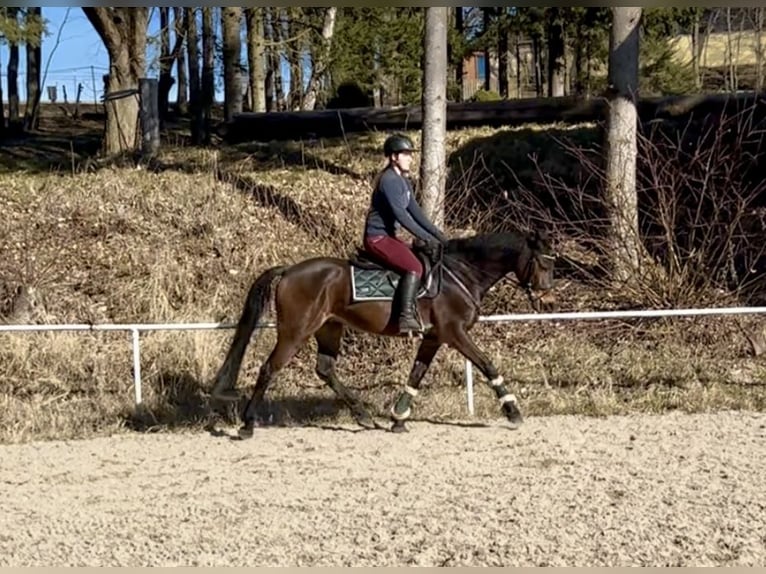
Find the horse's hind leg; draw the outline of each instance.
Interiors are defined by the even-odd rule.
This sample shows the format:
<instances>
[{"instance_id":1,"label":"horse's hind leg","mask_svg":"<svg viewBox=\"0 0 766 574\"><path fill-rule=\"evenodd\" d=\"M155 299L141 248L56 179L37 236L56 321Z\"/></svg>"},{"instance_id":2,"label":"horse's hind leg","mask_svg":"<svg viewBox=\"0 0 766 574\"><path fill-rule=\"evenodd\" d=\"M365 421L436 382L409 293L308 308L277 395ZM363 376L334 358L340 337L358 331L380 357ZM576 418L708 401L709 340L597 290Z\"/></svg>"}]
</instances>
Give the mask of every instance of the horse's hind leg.
<instances>
[{"instance_id":1,"label":"horse's hind leg","mask_svg":"<svg viewBox=\"0 0 766 574\"><path fill-rule=\"evenodd\" d=\"M418 393L423 378L440 347L440 343L436 337L430 334L426 334L419 346L415 361L410 372L407 383L394 404L391 410L391 415L394 421L391 431L395 432L406 432L405 422L411 415L411 401Z\"/></svg>"},{"instance_id":2,"label":"horse's hind leg","mask_svg":"<svg viewBox=\"0 0 766 574\"><path fill-rule=\"evenodd\" d=\"M284 367L296 354L303 341L288 334L279 333L276 345L267 359L260 368L253 393L242 415L243 425L240 429L239 434L242 439L252 437L255 424L255 413L267 390L269 385L278 371Z\"/></svg>"},{"instance_id":3,"label":"horse's hind leg","mask_svg":"<svg viewBox=\"0 0 766 574\"><path fill-rule=\"evenodd\" d=\"M340 322L331 320L324 324L315 334L318 350L315 373L346 403L358 423L367 428L376 428L375 421L358 398L352 394L348 388L339 381L335 369L337 358L339 352L344 329L344 325Z\"/></svg>"}]
</instances>

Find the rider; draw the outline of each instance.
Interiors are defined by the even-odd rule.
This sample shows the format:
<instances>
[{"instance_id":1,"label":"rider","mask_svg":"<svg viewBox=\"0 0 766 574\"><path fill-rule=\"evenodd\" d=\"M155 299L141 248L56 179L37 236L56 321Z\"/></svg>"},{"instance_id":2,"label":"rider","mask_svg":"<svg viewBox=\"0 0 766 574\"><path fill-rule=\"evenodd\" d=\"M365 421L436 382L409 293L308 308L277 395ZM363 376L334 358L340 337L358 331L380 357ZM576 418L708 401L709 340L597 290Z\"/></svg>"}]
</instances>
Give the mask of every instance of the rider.
<instances>
[{"instance_id":1,"label":"rider","mask_svg":"<svg viewBox=\"0 0 766 574\"><path fill-rule=\"evenodd\" d=\"M421 263L407 244L396 237L396 230L401 226L428 245L437 242L443 245L448 238L431 223L415 199L412 187L408 178L414 147L412 142L406 135L394 134L386 139L383 148L388 163L374 180L370 207L366 218L363 244L365 249L384 261L402 275L397 290L397 297L400 303L399 330L401 334L422 330L415 316L416 295L424 271Z\"/></svg>"}]
</instances>

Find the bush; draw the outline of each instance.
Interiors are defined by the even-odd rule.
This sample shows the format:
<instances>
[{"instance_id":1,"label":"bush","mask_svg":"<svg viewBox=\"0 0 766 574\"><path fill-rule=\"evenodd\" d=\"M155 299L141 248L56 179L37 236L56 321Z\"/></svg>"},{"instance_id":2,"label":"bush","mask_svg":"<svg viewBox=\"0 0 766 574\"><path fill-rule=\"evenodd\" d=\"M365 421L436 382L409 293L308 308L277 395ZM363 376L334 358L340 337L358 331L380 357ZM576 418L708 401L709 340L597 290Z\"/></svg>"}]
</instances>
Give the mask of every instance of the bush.
<instances>
[{"instance_id":1,"label":"bush","mask_svg":"<svg viewBox=\"0 0 766 574\"><path fill-rule=\"evenodd\" d=\"M327 102L326 109L339 109L361 107L370 107L374 105L373 99L365 89L355 82L346 82L339 85L334 96Z\"/></svg>"},{"instance_id":2,"label":"bush","mask_svg":"<svg viewBox=\"0 0 766 574\"><path fill-rule=\"evenodd\" d=\"M641 64L639 87L641 95L645 97L650 96L679 95L689 93L693 93L697 91L693 70L690 64L682 64L674 59L674 52L665 38L647 38L642 42L641 57Z\"/></svg>"},{"instance_id":3,"label":"bush","mask_svg":"<svg viewBox=\"0 0 766 574\"><path fill-rule=\"evenodd\" d=\"M686 124L674 123L656 124L644 128L638 137L637 189L641 238L648 258L637 290L626 295L632 305L672 307L707 305L732 296L751 297L759 293L751 288L766 275L766 183L760 175L766 165L766 156L763 150L763 120L755 116L755 107L724 115L687 120ZM518 187L515 201L507 205L506 216L518 221L534 212L537 219L548 222L562 234L601 254L601 262L594 277L608 277L609 222L606 217L602 192L605 185L605 152L598 146L586 151L561 138L559 143L581 171L580 184L573 186L548 174L536 160L541 185L537 188Z\"/></svg>"}]
</instances>

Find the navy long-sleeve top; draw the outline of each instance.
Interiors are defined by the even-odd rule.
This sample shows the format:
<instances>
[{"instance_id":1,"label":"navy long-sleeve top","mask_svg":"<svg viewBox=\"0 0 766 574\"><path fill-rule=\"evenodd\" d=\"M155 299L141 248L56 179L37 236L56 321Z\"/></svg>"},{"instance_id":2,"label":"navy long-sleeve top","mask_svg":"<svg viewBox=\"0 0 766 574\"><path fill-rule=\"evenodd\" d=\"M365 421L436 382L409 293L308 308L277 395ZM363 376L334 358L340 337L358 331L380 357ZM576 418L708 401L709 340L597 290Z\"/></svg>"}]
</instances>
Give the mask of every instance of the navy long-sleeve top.
<instances>
[{"instance_id":1,"label":"navy long-sleeve top","mask_svg":"<svg viewBox=\"0 0 766 574\"><path fill-rule=\"evenodd\" d=\"M393 169L389 167L382 173L377 187L373 192L370 205L365 224L365 235L370 236L387 235L394 236L397 229L401 226L418 238L426 242L435 240L443 242L447 238L430 221L416 201L409 180L401 176Z\"/></svg>"}]
</instances>

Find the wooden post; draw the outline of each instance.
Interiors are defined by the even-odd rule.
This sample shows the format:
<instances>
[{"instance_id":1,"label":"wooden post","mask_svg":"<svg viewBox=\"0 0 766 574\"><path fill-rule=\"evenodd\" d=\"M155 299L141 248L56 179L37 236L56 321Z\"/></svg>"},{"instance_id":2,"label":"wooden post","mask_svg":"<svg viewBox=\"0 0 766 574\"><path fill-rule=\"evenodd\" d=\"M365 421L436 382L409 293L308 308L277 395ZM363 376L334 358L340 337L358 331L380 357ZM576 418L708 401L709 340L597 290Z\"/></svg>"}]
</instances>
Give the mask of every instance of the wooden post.
<instances>
[{"instance_id":1,"label":"wooden post","mask_svg":"<svg viewBox=\"0 0 766 574\"><path fill-rule=\"evenodd\" d=\"M147 157L153 156L158 153L160 145L159 93L159 81L155 78L141 78L139 81L140 97L140 123L142 135L142 156Z\"/></svg>"}]
</instances>

